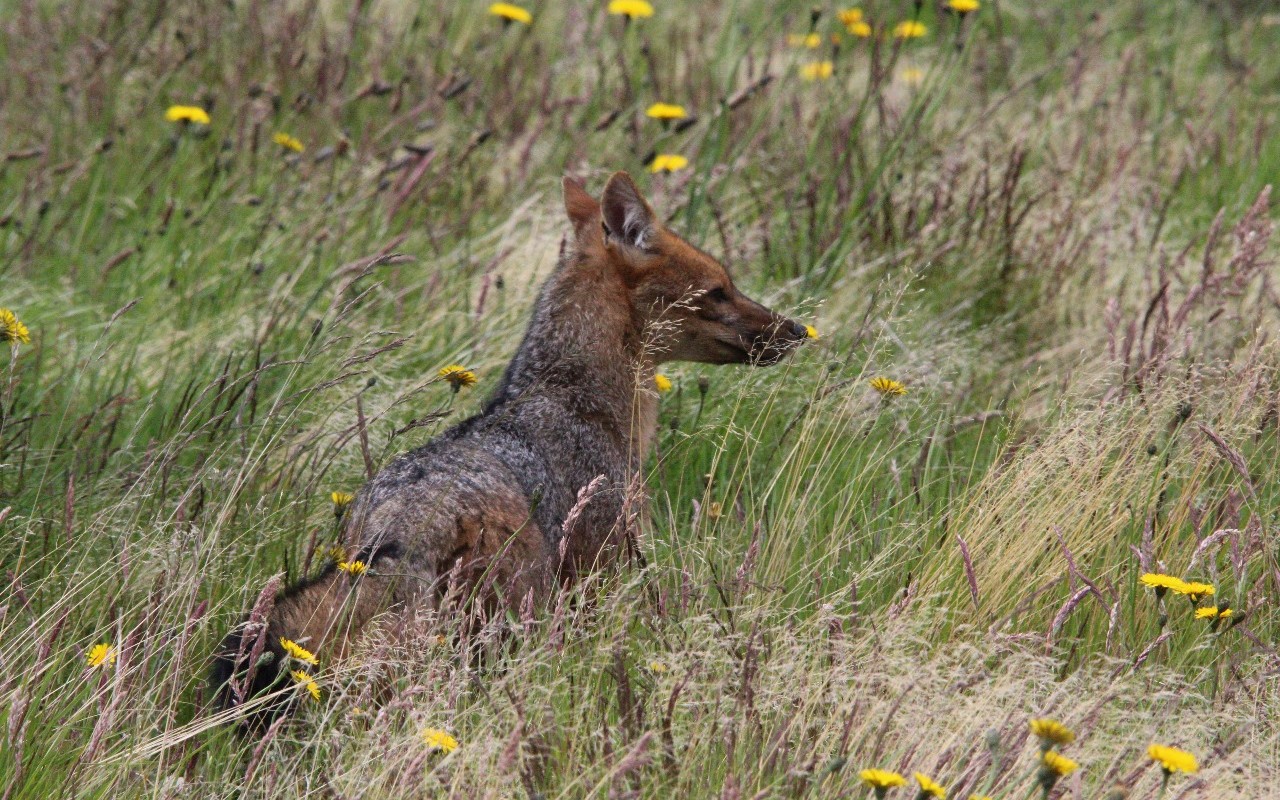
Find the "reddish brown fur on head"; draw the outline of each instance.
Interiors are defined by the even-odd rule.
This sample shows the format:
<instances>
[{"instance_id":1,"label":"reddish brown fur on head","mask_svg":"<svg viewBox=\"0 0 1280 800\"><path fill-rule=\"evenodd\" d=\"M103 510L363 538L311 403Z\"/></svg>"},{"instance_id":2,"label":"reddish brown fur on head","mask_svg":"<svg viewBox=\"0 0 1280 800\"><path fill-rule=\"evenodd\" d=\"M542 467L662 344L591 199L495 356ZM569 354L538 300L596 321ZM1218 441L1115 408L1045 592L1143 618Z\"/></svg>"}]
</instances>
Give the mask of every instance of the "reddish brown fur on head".
<instances>
[{"instance_id":1,"label":"reddish brown fur on head","mask_svg":"<svg viewBox=\"0 0 1280 800\"><path fill-rule=\"evenodd\" d=\"M662 226L628 174L619 171L610 178L598 203L577 180L564 178L564 206L574 229L577 250L581 258L614 270L626 285L635 318L655 335L654 360L658 362L681 360L711 363L775 363L806 338L805 326L777 314L740 293L722 264Z\"/></svg>"}]
</instances>

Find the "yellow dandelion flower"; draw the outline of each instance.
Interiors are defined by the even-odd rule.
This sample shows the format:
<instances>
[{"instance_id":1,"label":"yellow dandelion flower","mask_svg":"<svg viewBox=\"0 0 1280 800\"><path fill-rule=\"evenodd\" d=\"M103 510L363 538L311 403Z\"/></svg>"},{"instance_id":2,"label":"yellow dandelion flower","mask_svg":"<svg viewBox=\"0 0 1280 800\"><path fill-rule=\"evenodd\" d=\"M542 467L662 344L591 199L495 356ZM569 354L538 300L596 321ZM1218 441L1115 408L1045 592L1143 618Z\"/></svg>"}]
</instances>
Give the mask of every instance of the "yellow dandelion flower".
<instances>
[{"instance_id":1,"label":"yellow dandelion flower","mask_svg":"<svg viewBox=\"0 0 1280 800\"><path fill-rule=\"evenodd\" d=\"M446 645L447 641L446 637L442 634L437 634L431 638L430 636L430 641L437 646L441 646Z\"/></svg>"},{"instance_id":2,"label":"yellow dandelion flower","mask_svg":"<svg viewBox=\"0 0 1280 800\"><path fill-rule=\"evenodd\" d=\"M870 24L865 21L860 20L847 24L847 29L850 34L856 37L863 38L868 38L872 36L873 30Z\"/></svg>"},{"instance_id":3,"label":"yellow dandelion flower","mask_svg":"<svg viewBox=\"0 0 1280 800\"><path fill-rule=\"evenodd\" d=\"M945 800L946 796L946 788L937 783L921 772L914 772L913 776L920 785L921 789L920 793L920 797L932 796L941 800Z\"/></svg>"},{"instance_id":4,"label":"yellow dandelion flower","mask_svg":"<svg viewBox=\"0 0 1280 800\"><path fill-rule=\"evenodd\" d=\"M478 380L475 372L459 364L449 364L438 371L438 376L448 382L455 393L465 387L474 386Z\"/></svg>"},{"instance_id":5,"label":"yellow dandelion flower","mask_svg":"<svg viewBox=\"0 0 1280 800\"><path fill-rule=\"evenodd\" d=\"M895 26L893 33L896 38L903 39L921 38L927 34L927 27L922 23L912 20L902 22Z\"/></svg>"},{"instance_id":6,"label":"yellow dandelion flower","mask_svg":"<svg viewBox=\"0 0 1280 800\"><path fill-rule=\"evenodd\" d=\"M1182 587L1176 588L1174 590L1189 597L1193 603L1206 596L1211 596L1215 594L1215 588L1212 584L1196 582L1187 582Z\"/></svg>"},{"instance_id":7,"label":"yellow dandelion flower","mask_svg":"<svg viewBox=\"0 0 1280 800\"><path fill-rule=\"evenodd\" d=\"M960 14L967 14L978 10L980 6L979 0L949 0L947 7L949 10Z\"/></svg>"},{"instance_id":8,"label":"yellow dandelion flower","mask_svg":"<svg viewBox=\"0 0 1280 800\"><path fill-rule=\"evenodd\" d=\"M975 795L970 795L969 800L995 800L990 796L973 794Z\"/></svg>"},{"instance_id":9,"label":"yellow dandelion flower","mask_svg":"<svg viewBox=\"0 0 1280 800\"><path fill-rule=\"evenodd\" d=\"M297 685L304 687L306 691L313 699L317 701L321 699L321 691L319 685L310 674L303 670L295 670L289 673Z\"/></svg>"},{"instance_id":10,"label":"yellow dandelion flower","mask_svg":"<svg viewBox=\"0 0 1280 800\"><path fill-rule=\"evenodd\" d=\"M1232 617L1234 613L1230 607L1208 606L1196 609L1195 616L1196 619L1208 619L1212 620L1221 619L1228 619Z\"/></svg>"},{"instance_id":11,"label":"yellow dandelion flower","mask_svg":"<svg viewBox=\"0 0 1280 800\"><path fill-rule=\"evenodd\" d=\"M280 637L279 642L282 648L288 656L312 665L318 664L318 659L313 653L299 645L295 642L284 637Z\"/></svg>"},{"instance_id":12,"label":"yellow dandelion flower","mask_svg":"<svg viewBox=\"0 0 1280 800\"><path fill-rule=\"evenodd\" d=\"M14 312L7 308L0 308L0 341L6 341L13 345L30 343L29 329L19 320Z\"/></svg>"},{"instance_id":13,"label":"yellow dandelion flower","mask_svg":"<svg viewBox=\"0 0 1280 800\"><path fill-rule=\"evenodd\" d=\"M1140 583L1156 590L1157 594L1162 594L1167 590L1171 589L1178 592L1182 592L1187 583L1178 578L1164 574L1154 573L1146 573L1139 577Z\"/></svg>"},{"instance_id":14,"label":"yellow dandelion flower","mask_svg":"<svg viewBox=\"0 0 1280 800\"><path fill-rule=\"evenodd\" d=\"M681 120L688 116L686 109L679 105L659 102L651 105L646 111L646 116L654 119L663 120Z\"/></svg>"},{"instance_id":15,"label":"yellow dandelion flower","mask_svg":"<svg viewBox=\"0 0 1280 800\"><path fill-rule=\"evenodd\" d=\"M458 740L445 731L440 729L432 728L425 728L420 734L428 749L442 752L446 754L451 753L459 747Z\"/></svg>"},{"instance_id":16,"label":"yellow dandelion flower","mask_svg":"<svg viewBox=\"0 0 1280 800\"><path fill-rule=\"evenodd\" d=\"M925 75L925 71L917 67L907 67L902 70L900 74L901 79L907 86L918 86L923 82Z\"/></svg>"},{"instance_id":17,"label":"yellow dandelion flower","mask_svg":"<svg viewBox=\"0 0 1280 800\"><path fill-rule=\"evenodd\" d=\"M204 109L196 106L189 106L175 105L168 108L165 115L166 119L171 122L190 123L205 125L210 125L210 117Z\"/></svg>"},{"instance_id":18,"label":"yellow dandelion flower","mask_svg":"<svg viewBox=\"0 0 1280 800\"><path fill-rule=\"evenodd\" d=\"M654 9L652 5L644 0L612 0L607 6L607 14L624 16L629 19L653 17Z\"/></svg>"},{"instance_id":19,"label":"yellow dandelion flower","mask_svg":"<svg viewBox=\"0 0 1280 800\"><path fill-rule=\"evenodd\" d=\"M1147 751L1148 756L1159 764L1166 775L1175 772L1194 773L1198 772L1198 764L1194 755L1186 751L1173 747L1151 744Z\"/></svg>"},{"instance_id":20,"label":"yellow dandelion flower","mask_svg":"<svg viewBox=\"0 0 1280 800\"><path fill-rule=\"evenodd\" d=\"M1047 750L1042 755L1042 765L1054 774L1060 777L1065 776L1077 770L1079 766L1077 762L1052 750Z\"/></svg>"},{"instance_id":21,"label":"yellow dandelion flower","mask_svg":"<svg viewBox=\"0 0 1280 800\"><path fill-rule=\"evenodd\" d=\"M653 173L665 172L670 173L686 168L690 161L684 156L676 154L657 154L650 166L649 171Z\"/></svg>"},{"instance_id":22,"label":"yellow dandelion flower","mask_svg":"<svg viewBox=\"0 0 1280 800\"><path fill-rule=\"evenodd\" d=\"M663 393L669 392L673 387L672 381L666 376L660 373L654 376L654 380L655 386L658 392Z\"/></svg>"},{"instance_id":23,"label":"yellow dandelion flower","mask_svg":"<svg viewBox=\"0 0 1280 800\"><path fill-rule=\"evenodd\" d=\"M787 34L787 44L792 47L801 47L809 49L817 49L821 44L822 40L820 35L816 33L808 34Z\"/></svg>"},{"instance_id":24,"label":"yellow dandelion flower","mask_svg":"<svg viewBox=\"0 0 1280 800\"><path fill-rule=\"evenodd\" d=\"M847 27L864 20L864 12L858 7L847 9L838 11L837 16L841 23Z\"/></svg>"},{"instance_id":25,"label":"yellow dandelion flower","mask_svg":"<svg viewBox=\"0 0 1280 800\"><path fill-rule=\"evenodd\" d=\"M654 673L663 674L669 671L668 665L661 661L657 660L650 660L647 665L649 670Z\"/></svg>"},{"instance_id":26,"label":"yellow dandelion flower","mask_svg":"<svg viewBox=\"0 0 1280 800\"><path fill-rule=\"evenodd\" d=\"M115 647L109 643L97 643L89 651L86 657L87 664L91 668L99 668L105 665L114 665L117 660L117 652Z\"/></svg>"},{"instance_id":27,"label":"yellow dandelion flower","mask_svg":"<svg viewBox=\"0 0 1280 800\"><path fill-rule=\"evenodd\" d=\"M344 546L335 544L327 548L326 555L328 559L336 564L346 561L346 552Z\"/></svg>"},{"instance_id":28,"label":"yellow dandelion flower","mask_svg":"<svg viewBox=\"0 0 1280 800\"><path fill-rule=\"evenodd\" d=\"M351 561L344 561L337 564L337 568L341 571L345 572L354 577L365 574L369 568L365 562L357 560Z\"/></svg>"},{"instance_id":29,"label":"yellow dandelion flower","mask_svg":"<svg viewBox=\"0 0 1280 800\"><path fill-rule=\"evenodd\" d=\"M488 11L490 15L498 17L504 20L504 22L518 22L527 25L531 24L533 20L531 13L527 10L517 5L503 2L499 2L489 6Z\"/></svg>"},{"instance_id":30,"label":"yellow dandelion flower","mask_svg":"<svg viewBox=\"0 0 1280 800\"><path fill-rule=\"evenodd\" d=\"M807 63L801 66L801 77L807 81L812 81L825 80L832 77L834 70L833 62L827 60Z\"/></svg>"},{"instance_id":31,"label":"yellow dandelion flower","mask_svg":"<svg viewBox=\"0 0 1280 800\"><path fill-rule=\"evenodd\" d=\"M805 325L806 334L807 338L816 340L820 338L820 335L818 331L815 326L808 324Z\"/></svg>"},{"instance_id":32,"label":"yellow dandelion flower","mask_svg":"<svg viewBox=\"0 0 1280 800\"><path fill-rule=\"evenodd\" d=\"M895 772L876 769L864 769L859 772L859 777L864 784L875 789L882 790L906 785L907 781L903 776Z\"/></svg>"},{"instance_id":33,"label":"yellow dandelion flower","mask_svg":"<svg viewBox=\"0 0 1280 800\"><path fill-rule=\"evenodd\" d=\"M354 494L340 491L332 491L330 497L333 505L334 517L341 518L354 499Z\"/></svg>"},{"instance_id":34,"label":"yellow dandelion flower","mask_svg":"<svg viewBox=\"0 0 1280 800\"><path fill-rule=\"evenodd\" d=\"M883 396L901 396L907 394L907 388L904 384L896 380L884 377L877 377L870 380L870 387Z\"/></svg>"},{"instance_id":35,"label":"yellow dandelion flower","mask_svg":"<svg viewBox=\"0 0 1280 800\"><path fill-rule=\"evenodd\" d=\"M275 144L287 150L299 153L304 151L305 147L300 140L284 132L278 132L273 135L272 140Z\"/></svg>"},{"instance_id":36,"label":"yellow dandelion flower","mask_svg":"<svg viewBox=\"0 0 1280 800\"><path fill-rule=\"evenodd\" d=\"M1055 720L1047 718L1030 719L1030 728L1033 735L1040 739L1042 743L1048 746L1069 744L1075 741L1076 736L1071 730L1061 723Z\"/></svg>"},{"instance_id":37,"label":"yellow dandelion flower","mask_svg":"<svg viewBox=\"0 0 1280 800\"><path fill-rule=\"evenodd\" d=\"M714 520L721 518L723 515L723 505L719 502L712 502L708 504L707 513L708 518Z\"/></svg>"}]
</instances>

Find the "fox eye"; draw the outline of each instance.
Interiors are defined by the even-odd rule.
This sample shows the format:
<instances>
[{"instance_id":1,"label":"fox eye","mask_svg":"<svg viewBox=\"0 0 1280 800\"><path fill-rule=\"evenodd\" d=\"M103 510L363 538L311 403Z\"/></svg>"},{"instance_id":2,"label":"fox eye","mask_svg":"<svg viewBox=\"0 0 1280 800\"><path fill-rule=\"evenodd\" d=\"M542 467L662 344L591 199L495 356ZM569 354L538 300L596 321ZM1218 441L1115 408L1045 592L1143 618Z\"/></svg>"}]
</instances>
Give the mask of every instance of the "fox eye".
<instances>
[{"instance_id":1,"label":"fox eye","mask_svg":"<svg viewBox=\"0 0 1280 800\"><path fill-rule=\"evenodd\" d=\"M730 301L727 291L723 287L718 287L706 292L705 297L712 302L721 303Z\"/></svg>"}]
</instances>

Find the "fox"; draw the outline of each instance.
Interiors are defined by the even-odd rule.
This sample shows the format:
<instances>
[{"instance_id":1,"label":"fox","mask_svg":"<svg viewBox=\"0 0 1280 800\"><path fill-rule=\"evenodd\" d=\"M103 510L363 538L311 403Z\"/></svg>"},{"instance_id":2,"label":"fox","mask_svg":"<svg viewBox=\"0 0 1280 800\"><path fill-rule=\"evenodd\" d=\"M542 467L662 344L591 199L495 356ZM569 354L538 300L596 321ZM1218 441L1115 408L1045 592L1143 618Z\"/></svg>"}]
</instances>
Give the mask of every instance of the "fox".
<instances>
[{"instance_id":1,"label":"fox","mask_svg":"<svg viewBox=\"0 0 1280 800\"><path fill-rule=\"evenodd\" d=\"M658 409L654 380L659 365L673 361L764 366L776 364L808 338L809 328L744 296L720 261L686 241L661 222L628 173L616 172L608 180L598 201L577 178L563 178L563 203L570 229L555 269L539 290L523 339L483 410L451 427L425 445L395 458L360 489L340 521L347 570L330 563L319 575L287 587L228 634L215 655L210 686L221 710L231 711L281 681L287 639L335 661L344 657L380 614L439 607L451 590L486 608L537 606L584 574L612 566L627 549L629 497L644 496L641 468L656 436Z\"/></svg>"}]
</instances>

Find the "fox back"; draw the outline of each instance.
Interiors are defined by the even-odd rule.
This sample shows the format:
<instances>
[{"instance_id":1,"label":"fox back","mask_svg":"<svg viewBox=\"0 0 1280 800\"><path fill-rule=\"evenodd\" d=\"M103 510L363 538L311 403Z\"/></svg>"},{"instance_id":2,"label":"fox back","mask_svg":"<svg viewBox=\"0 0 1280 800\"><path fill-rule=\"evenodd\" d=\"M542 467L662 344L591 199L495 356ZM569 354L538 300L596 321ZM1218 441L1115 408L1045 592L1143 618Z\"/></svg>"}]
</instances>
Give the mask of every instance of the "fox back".
<instances>
[{"instance_id":1,"label":"fox back","mask_svg":"<svg viewBox=\"0 0 1280 800\"><path fill-rule=\"evenodd\" d=\"M540 604L554 590L585 571L611 565L621 553L636 515L627 510L643 492L639 471L656 430L655 371L661 363L678 360L720 364L773 364L807 337L805 326L780 316L738 292L724 265L662 226L628 174L615 173L598 201L578 181L564 179L564 206L574 233L556 269L541 289L523 340L485 408L420 448L397 457L363 487L344 516L343 543L348 564L359 561L365 570L340 570L331 564L318 576L282 591L269 609L259 609L228 635L216 657L212 678L221 705L232 708L277 682L291 659L284 641L299 643L326 661L341 657L372 619L382 611L437 607L450 591L491 612L505 606ZM260 721L279 705L251 718Z\"/></svg>"}]
</instances>

